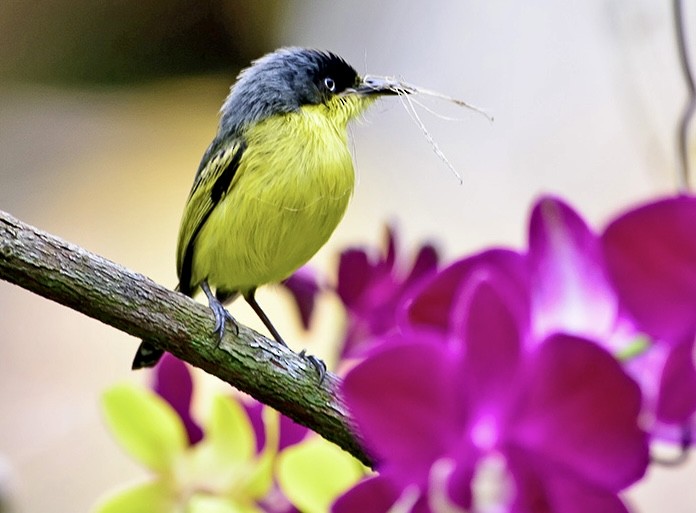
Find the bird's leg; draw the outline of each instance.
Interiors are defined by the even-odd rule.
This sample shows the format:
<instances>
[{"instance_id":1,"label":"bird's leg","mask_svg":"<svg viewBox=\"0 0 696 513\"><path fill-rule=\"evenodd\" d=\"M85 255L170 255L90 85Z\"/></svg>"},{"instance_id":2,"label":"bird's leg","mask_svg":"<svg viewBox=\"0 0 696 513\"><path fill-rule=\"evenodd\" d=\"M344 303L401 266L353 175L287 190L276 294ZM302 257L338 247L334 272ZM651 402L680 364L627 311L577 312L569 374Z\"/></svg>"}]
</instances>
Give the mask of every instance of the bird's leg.
<instances>
[{"instance_id":1,"label":"bird's leg","mask_svg":"<svg viewBox=\"0 0 696 513\"><path fill-rule=\"evenodd\" d=\"M206 280L201 283L201 287L205 294L208 300L209 306L212 311L215 318L215 323L214 332L218 334L220 342L222 340L225 330L225 321L229 319L237 331L238 334L238 327L235 320L229 312L225 308L223 305L212 292Z\"/></svg>"},{"instance_id":2,"label":"bird's leg","mask_svg":"<svg viewBox=\"0 0 696 513\"><path fill-rule=\"evenodd\" d=\"M251 307L272 335L276 341L286 347L287 345L258 303L255 298L256 289L253 289L243 295L246 301Z\"/></svg>"},{"instance_id":3,"label":"bird's leg","mask_svg":"<svg viewBox=\"0 0 696 513\"><path fill-rule=\"evenodd\" d=\"M269 319L256 300L255 295L256 289L252 289L244 294L244 298L258 316L277 342L287 347L287 345ZM312 355L308 355L304 349L299 354L299 356L308 361L315 369L318 375L320 384L322 382L326 374L326 365L323 361Z\"/></svg>"}]
</instances>

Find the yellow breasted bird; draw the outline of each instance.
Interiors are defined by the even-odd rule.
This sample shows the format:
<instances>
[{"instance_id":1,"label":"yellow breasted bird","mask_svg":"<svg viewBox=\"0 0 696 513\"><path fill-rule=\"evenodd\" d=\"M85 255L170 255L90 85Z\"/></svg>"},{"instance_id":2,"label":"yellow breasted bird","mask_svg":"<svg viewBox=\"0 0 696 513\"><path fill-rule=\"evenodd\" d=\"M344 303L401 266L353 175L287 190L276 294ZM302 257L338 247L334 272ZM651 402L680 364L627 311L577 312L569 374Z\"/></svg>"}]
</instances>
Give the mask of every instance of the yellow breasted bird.
<instances>
[{"instance_id":1,"label":"yellow breasted bird","mask_svg":"<svg viewBox=\"0 0 696 513\"><path fill-rule=\"evenodd\" d=\"M243 296L278 342L285 343L255 299L255 291L260 285L282 281L310 259L326 242L344 214L354 188L354 169L347 138L347 123L360 114L380 95L397 93L394 83L386 79L362 77L342 58L330 52L294 47L280 49L257 60L240 73L222 107L217 135L203 156L184 210L178 240L177 259L178 291L191 297L202 288L215 317L215 332L223 337L226 319L235 322L223 305L239 295ZM133 362L133 369L153 366L163 354L162 350L143 340ZM322 377L324 364L308 356Z\"/></svg>"}]
</instances>

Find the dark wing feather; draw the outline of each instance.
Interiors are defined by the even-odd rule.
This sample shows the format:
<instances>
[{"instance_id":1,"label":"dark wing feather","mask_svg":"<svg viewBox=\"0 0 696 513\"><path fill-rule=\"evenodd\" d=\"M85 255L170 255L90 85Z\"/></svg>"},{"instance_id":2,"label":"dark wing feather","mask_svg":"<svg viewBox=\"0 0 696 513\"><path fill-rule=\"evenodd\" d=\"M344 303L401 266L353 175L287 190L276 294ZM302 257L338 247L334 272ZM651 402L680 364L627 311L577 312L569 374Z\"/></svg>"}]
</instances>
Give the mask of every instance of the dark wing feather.
<instances>
[{"instance_id":1,"label":"dark wing feather","mask_svg":"<svg viewBox=\"0 0 696 513\"><path fill-rule=\"evenodd\" d=\"M228 191L247 145L242 138L233 140L228 144L221 147L210 156L201 166L196 176L185 208L179 233L177 255L177 269L179 280L179 290L186 295L192 295L197 284L191 284L193 255L196 238L214 208L222 199Z\"/></svg>"}]
</instances>

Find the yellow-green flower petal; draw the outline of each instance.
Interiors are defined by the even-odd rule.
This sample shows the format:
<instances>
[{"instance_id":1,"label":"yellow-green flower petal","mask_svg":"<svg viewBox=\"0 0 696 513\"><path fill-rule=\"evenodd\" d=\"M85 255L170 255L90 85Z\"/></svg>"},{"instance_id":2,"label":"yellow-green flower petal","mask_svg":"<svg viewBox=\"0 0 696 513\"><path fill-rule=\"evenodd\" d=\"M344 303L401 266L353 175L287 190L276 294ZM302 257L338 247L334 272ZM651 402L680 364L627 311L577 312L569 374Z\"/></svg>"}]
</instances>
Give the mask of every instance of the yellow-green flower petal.
<instances>
[{"instance_id":1,"label":"yellow-green flower petal","mask_svg":"<svg viewBox=\"0 0 696 513\"><path fill-rule=\"evenodd\" d=\"M216 497L208 495L197 494L191 497L185 513L264 513L262 509L254 505L244 505L238 504L227 498Z\"/></svg>"},{"instance_id":2,"label":"yellow-green flower petal","mask_svg":"<svg viewBox=\"0 0 696 513\"><path fill-rule=\"evenodd\" d=\"M103 394L102 405L106 421L115 437L129 454L152 470L165 474L176 458L184 452L187 446L187 435L180 419L168 403L152 392L126 384L112 387Z\"/></svg>"},{"instance_id":3,"label":"yellow-green flower petal","mask_svg":"<svg viewBox=\"0 0 696 513\"><path fill-rule=\"evenodd\" d=\"M135 486L113 494L101 500L92 513L176 513L177 509L174 498L162 481L156 481Z\"/></svg>"},{"instance_id":4,"label":"yellow-green flower petal","mask_svg":"<svg viewBox=\"0 0 696 513\"><path fill-rule=\"evenodd\" d=\"M337 497L360 480L365 474L365 469L357 460L336 446L319 437L312 437L306 441L290 447L282 452L278 459L277 477L281 489L293 505L305 513L326 513Z\"/></svg>"},{"instance_id":5,"label":"yellow-green flower petal","mask_svg":"<svg viewBox=\"0 0 696 513\"><path fill-rule=\"evenodd\" d=\"M205 434L206 442L212 445L221 458L232 464L249 461L254 456L256 444L254 431L246 412L239 402L228 396L220 395L214 399L211 415L206 425Z\"/></svg>"},{"instance_id":6,"label":"yellow-green flower petal","mask_svg":"<svg viewBox=\"0 0 696 513\"><path fill-rule=\"evenodd\" d=\"M194 447L177 471L177 475L183 476L187 474L191 476L180 478L188 482L194 482L218 494L246 495L246 484L250 474L254 470L256 446L255 435L250 421L243 407L231 397L220 395L214 398L210 415L206 424L205 435L202 441Z\"/></svg>"},{"instance_id":7,"label":"yellow-green flower petal","mask_svg":"<svg viewBox=\"0 0 696 513\"><path fill-rule=\"evenodd\" d=\"M265 496L270 490L273 484L273 467L278 451L280 432L280 417L279 413L270 407L264 406L262 411L262 415L265 431L265 443L263 451L258 458L256 466L250 474L247 486L247 492L251 497L260 498Z\"/></svg>"}]
</instances>

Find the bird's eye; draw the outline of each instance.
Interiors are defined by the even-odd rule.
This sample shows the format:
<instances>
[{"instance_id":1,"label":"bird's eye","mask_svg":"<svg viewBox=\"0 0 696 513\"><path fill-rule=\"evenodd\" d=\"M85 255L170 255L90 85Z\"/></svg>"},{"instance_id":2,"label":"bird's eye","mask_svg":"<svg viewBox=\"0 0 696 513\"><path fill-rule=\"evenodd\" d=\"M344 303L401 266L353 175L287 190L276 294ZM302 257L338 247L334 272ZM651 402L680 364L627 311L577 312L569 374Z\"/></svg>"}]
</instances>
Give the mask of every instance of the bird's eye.
<instances>
[{"instance_id":1,"label":"bird's eye","mask_svg":"<svg viewBox=\"0 0 696 513\"><path fill-rule=\"evenodd\" d=\"M326 77L323 82L327 90L331 92L335 92L336 88L336 84L334 80L330 77Z\"/></svg>"}]
</instances>

